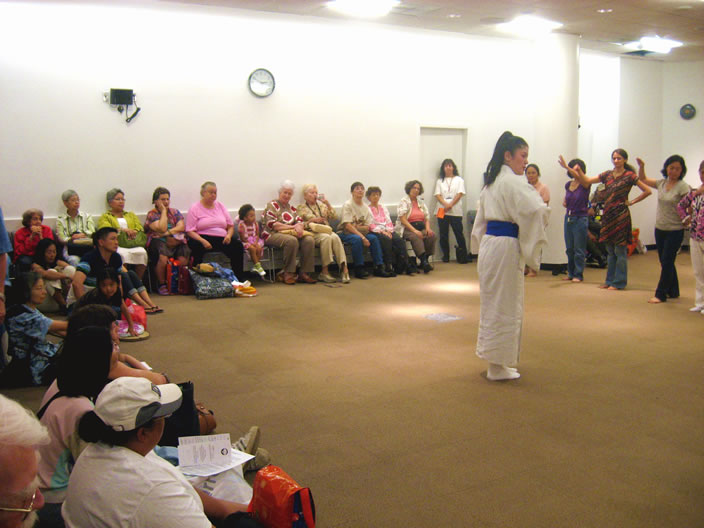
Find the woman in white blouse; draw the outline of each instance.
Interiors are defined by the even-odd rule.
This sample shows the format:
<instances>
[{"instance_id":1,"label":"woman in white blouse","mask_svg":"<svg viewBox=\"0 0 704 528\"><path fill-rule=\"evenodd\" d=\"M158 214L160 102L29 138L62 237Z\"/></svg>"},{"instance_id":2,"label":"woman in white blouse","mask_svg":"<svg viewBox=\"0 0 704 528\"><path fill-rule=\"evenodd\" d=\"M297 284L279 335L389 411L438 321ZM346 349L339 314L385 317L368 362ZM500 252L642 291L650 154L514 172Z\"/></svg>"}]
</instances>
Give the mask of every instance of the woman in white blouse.
<instances>
[{"instance_id":1,"label":"woman in white blouse","mask_svg":"<svg viewBox=\"0 0 704 528\"><path fill-rule=\"evenodd\" d=\"M443 256L443 262L449 262L450 258L449 239L449 227L451 226L457 243L456 250L457 262L463 264L471 260L471 256L468 257L467 248L463 230L463 221L464 211L462 199L466 192L464 179L459 176L457 167L452 159L444 159L440 167L439 175L434 194L437 201L435 213L438 220L439 232L439 241Z\"/></svg>"}]
</instances>

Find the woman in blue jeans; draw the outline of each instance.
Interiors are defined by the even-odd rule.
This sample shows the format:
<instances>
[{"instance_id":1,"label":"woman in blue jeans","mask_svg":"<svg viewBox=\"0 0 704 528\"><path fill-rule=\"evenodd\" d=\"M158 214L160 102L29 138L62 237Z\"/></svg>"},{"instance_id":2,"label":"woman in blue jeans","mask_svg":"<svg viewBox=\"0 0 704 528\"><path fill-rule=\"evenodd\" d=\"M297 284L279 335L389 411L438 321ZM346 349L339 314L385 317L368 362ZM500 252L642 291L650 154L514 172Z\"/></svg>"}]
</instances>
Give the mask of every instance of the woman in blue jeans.
<instances>
[{"instance_id":1,"label":"woman in blue jeans","mask_svg":"<svg viewBox=\"0 0 704 528\"><path fill-rule=\"evenodd\" d=\"M568 171L567 176L573 179L565 184L566 195L562 205L566 208L564 223L564 234L568 264L568 275L564 280L580 283L584 280L583 273L585 265L586 248L588 227L588 213L590 184L581 182L573 178L572 174ZM582 172L586 173L586 164L580 159L573 159L568 163L568 167L573 168L577 165L581 168Z\"/></svg>"},{"instance_id":2,"label":"woman in blue jeans","mask_svg":"<svg viewBox=\"0 0 704 528\"><path fill-rule=\"evenodd\" d=\"M384 270L383 251L377 234L370 231L370 226L374 221L372 214L368 206L362 202L366 190L362 182L354 182L350 188L352 197L343 205L338 234L342 241L351 246L355 271L355 277L359 279L365 279L370 275L364 268L364 247L369 247L374 265L374 276L388 278L394 276Z\"/></svg>"},{"instance_id":3,"label":"woman in blue jeans","mask_svg":"<svg viewBox=\"0 0 704 528\"><path fill-rule=\"evenodd\" d=\"M661 173L663 178L659 180L648 178L645 172L645 162L637 157L637 162L639 166L639 179L649 187L657 189L658 193L658 200L655 225L655 238L661 269L659 281L654 296L647 302L654 304L666 302L668 298L678 298L680 294L677 272L675 266L675 260L684 237L684 226L677 210L677 204L690 192L690 187L683 179L687 171L684 159L679 155L672 155L665 160Z\"/></svg>"}]
</instances>

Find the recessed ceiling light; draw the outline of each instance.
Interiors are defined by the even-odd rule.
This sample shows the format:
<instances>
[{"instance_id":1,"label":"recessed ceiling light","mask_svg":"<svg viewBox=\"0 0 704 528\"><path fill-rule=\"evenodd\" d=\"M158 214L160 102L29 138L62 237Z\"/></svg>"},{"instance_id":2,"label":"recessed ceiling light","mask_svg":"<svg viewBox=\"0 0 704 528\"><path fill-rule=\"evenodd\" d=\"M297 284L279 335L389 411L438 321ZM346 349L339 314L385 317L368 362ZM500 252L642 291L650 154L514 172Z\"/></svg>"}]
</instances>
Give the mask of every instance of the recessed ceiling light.
<instances>
[{"instance_id":1,"label":"recessed ceiling light","mask_svg":"<svg viewBox=\"0 0 704 528\"><path fill-rule=\"evenodd\" d=\"M453 19L457 18L461 18L461 15L456 13L452 13L448 15L447 14L447 18L453 18Z\"/></svg>"},{"instance_id":2,"label":"recessed ceiling light","mask_svg":"<svg viewBox=\"0 0 704 528\"><path fill-rule=\"evenodd\" d=\"M332 0L327 3L328 7L343 14L350 16L368 18L381 17L386 15L396 6L400 4L400 0Z\"/></svg>"},{"instance_id":3,"label":"recessed ceiling light","mask_svg":"<svg viewBox=\"0 0 704 528\"><path fill-rule=\"evenodd\" d=\"M520 36L537 36L548 33L564 25L561 23L530 15L519 15L511 21L506 23L497 24L497 29L500 31L514 34Z\"/></svg>"},{"instance_id":4,"label":"recessed ceiling light","mask_svg":"<svg viewBox=\"0 0 704 528\"><path fill-rule=\"evenodd\" d=\"M682 46L684 43L674 40L656 36L652 37L643 37L638 41L631 42L623 44L624 47L631 50L648 51L665 54L670 53L671 49Z\"/></svg>"},{"instance_id":5,"label":"recessed ceiling light","mask_svg":"<svg viewBox=\"0 0 704 528\"><path fill-rule=\"evenodd\" d=\"M610 8L603 8L601 9L597 9L597 12L603 14L612 13L614 9Z\"/></svg>"}]
</instances>

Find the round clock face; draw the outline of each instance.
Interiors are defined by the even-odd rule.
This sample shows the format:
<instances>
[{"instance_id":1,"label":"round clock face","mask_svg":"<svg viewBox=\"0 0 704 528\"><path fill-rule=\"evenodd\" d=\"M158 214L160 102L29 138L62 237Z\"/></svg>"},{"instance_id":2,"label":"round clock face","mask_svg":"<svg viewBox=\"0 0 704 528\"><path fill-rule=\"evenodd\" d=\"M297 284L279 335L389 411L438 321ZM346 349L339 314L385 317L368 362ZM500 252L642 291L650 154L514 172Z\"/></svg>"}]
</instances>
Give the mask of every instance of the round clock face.
<instances>
[{"instance_id":1,"label":"round clock face","mask_svg":"<svg viewBox=\"0 0 704 528\"><path fill-rule=\"evenodd\" d=\"M249 76L248 85L251 92L258 97L266 97L272 94L275 88L275 83L274 76L268 70L260 68L253 71Z\"/></svg>"},{"instance_id":2,"label":"round clock face","mask_svg":"<svg viewBox=\"0 0 704 528\"><path fill-rule=\"evenodd\" d=\"M687 120L691 119L695 116L696 112L695 108L693 105L689 104L684 104L680 109L680 114L682 118Z\"/></svg>"}]
</instances>

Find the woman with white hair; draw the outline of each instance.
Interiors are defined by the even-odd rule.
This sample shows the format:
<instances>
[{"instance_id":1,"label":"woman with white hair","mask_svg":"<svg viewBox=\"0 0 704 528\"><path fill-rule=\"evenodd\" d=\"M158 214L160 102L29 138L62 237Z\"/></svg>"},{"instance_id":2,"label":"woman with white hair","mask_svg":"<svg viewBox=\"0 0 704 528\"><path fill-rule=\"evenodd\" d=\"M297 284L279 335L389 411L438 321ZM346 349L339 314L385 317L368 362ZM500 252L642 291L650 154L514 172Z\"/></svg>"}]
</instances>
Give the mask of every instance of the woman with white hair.
<instances>
[{"instance_id":1,"label":"woman with white hair","mask_svg":"<svg viewBox=\"0 0 704 528\"><path fill-rule=\"evenodd\" d=\"M36 511L44 506L44 498L38 487L38 465L36 448L49 442L48 432L39 422L34 414L15 401L0 394L0 526L9 527L34 526L37 518Z\"/></svg>"},{"instance_id":2,"label":"woman with white hair","mask_svg":"<svg viewBox=\"0 0 704 528\"><path fill-rule=\"evenodd\" d=\"M189 237L188 244L194 259L194 264L200 263L206 252L215 251L224 253L230 260L231 269L239 281L243 278L243 269L244 246L236 236L233 240L234 230L234 222L225 206L217 200L217 187L214 182L206 181L201 187L200 193L201 199L190 206L186 220L186 233Z\"/></svg>"},{"instance_id":3,"label":"woman with white hair","mask_svg":"<svg viewBox=\"0 0 704 528\"><path fill-rule=\"evenodd\" d=\"M121 257L124 264L134 266L134 271L141 280L147 268L148 258L146 248L147 237L139 219L133 212L125 211L125 194L120 188L113 188L107 192L106 199L110 209L99 218L97 228L111 227L118 231L118 253Z\"/></svg>"},{"instance_id":4,"label":"woman with white hair","mask_svg":"<svg viewBox=\"0 0 704 528\"><path fill-rule=\"evenodd\" d=\"M77 192L71 188L62 193L61 197L66 209L66 213L59 214L57 218L57 232L59 240L67 246L69 255L74 255L81 256L93 249L92 236L96 229L92 218L89 214L79 211L80 205L80 199Z\"/></svg>"},{"instance_id":5,"label":"woman with white hair","mask_svg":"<svg viewBox=\"0 0 704 528\"><path fill-rule=\"evenodd\" d=\"M262 235L266 245L282 249L284 253L284 268L277 276L277 281L292 285L297 282L306 283L313 283L318 282L309 275L314 269L314 254L315 242L311 232L305 230L305 225L303 219L298 213L296 208L289 203L296 186L289 180L284 180L280 185L278 198L268 203L263 214L265 229ZM300 249L301 255L301 262L300 271L296 279L296 255Z\"/></svg>"},{"instance_id":6,"label":"woman with white hair","mask_svg":"<svg viewBox=\"0 0 704 528\"><path fill-rule=\"evenodd\" d=\"M319 194L316 184L305 184L302 189L305 202L298 206L298 212L304 222L305 229L313 233L315 245L320 247L321 263L322 267L319 279L330 284L337 280L329 274L329 266L333 261L333 253L340 271L340 278L343 283L349 283L350 279L347 265L345 249L339 236L330 229L329 221L337 218L333 207L323 194Z\"/></svg>"}]
</instances>

